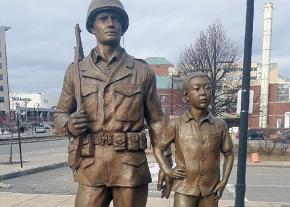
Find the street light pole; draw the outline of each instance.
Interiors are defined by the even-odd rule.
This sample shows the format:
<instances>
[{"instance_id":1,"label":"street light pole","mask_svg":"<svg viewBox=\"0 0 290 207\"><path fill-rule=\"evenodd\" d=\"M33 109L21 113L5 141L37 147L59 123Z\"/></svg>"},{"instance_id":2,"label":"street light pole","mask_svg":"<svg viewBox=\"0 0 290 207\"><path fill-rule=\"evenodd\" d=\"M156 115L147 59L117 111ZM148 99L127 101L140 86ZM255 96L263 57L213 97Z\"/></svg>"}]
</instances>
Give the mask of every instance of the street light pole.
<instances>
[{"instance_id":1,"label":"street light pole","mask_svg":"<svg viewBox=\"0 0 290 207\"><path fill-rule=\"evenodd\" d=\"M19 152L20 158L20 162L21 168L23 168L23 164L22 153L22 148L21 143L20 130L19 115L19 111L16 111L17 124L18 138Z\"/></svg>"},{"instance_id":2,"label":"street light pole","mask_svg":"<svg viewBox=\"0 0 290 207\"><path fill-rule=\"evenodd\" d=\"M169 67L168 72L169 72L169 76L171 76L171 111L170 115L173 116L173 95L174 81L174 77L177 77L178 76L178 72L177 72L176 68L172 67Z\"/></svg>"},{"instance_id":3,"label":"street light pole","mask_svg":"<svg viewBox=\"0 0 290 207\"><path fill-rule=\"evenodd\" d=\"M36 124L38 121L38 111L39 103L35 103L37 104L34 104L34 129L36 132ZM36 109L37 107L37 111L35 111L35 107ZM35 117L35 112L37 113Z\"/></svg>"},{"instance_id":4,"label":"street light pole","mask_svg":"<svg viewBox=\"0 0 290 207\"><path fill-rule=\"evenodd\" d=\"M250 76L251 68L252 45L253 33L254 4L254 0L247 0L246 24L245 32L244 49L243 69L242 92L241 108L240 117L240 125L239 130L240 134L239 139L238 160L237 169L237 181L236 188L235 207L245 207L244 201L246 189L245 180L246 168L247 146L248 117L249 103Z\"/></svg>"}]
</instances>

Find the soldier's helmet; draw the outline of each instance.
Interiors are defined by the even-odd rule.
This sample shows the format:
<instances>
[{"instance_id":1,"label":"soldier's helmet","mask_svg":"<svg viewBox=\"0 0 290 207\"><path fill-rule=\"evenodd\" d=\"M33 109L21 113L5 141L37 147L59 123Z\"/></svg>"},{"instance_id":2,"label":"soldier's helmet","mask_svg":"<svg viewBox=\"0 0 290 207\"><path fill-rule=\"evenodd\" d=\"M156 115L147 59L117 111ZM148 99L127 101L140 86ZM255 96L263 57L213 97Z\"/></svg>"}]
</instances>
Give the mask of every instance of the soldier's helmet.
<instances>
[{"instance_id":1,"label":"soldier's helmet","mask_svg":"<svg viewBox=\"0 0 290 207\"><path fill-rule=\"evenodd\" d=\"M87 17L86 26L87 30L91 33L91 28L93 28L95 17L96 14L101 11L112 10L117 12L121 15L122 19L123 32L124 34L127 30L129 25L129 20L128 15L124 8L124 7L120 1L118 0L92 0L92 1L89 7Z\"/></svg>"}]
</instances>

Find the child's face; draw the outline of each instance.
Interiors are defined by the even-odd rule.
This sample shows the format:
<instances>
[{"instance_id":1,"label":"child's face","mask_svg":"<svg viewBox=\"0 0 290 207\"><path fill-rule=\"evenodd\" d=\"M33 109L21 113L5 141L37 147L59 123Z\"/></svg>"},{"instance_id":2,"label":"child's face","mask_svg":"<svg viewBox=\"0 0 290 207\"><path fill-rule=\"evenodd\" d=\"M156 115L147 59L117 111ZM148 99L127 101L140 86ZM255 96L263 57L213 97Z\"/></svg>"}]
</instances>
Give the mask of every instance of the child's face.
<instances>
[{"instance_id":1,"label":"child's face","mask_svg":"<svg viewBox=\"0 0 290 207\"><path fill-rule=\"evenodd\" d=\"M191 79L191 80L187 90L187 94L186 96L189 103L192 107L197 109L206 110L208 107L210 102L211 90L210 82L209 82L208 78L204 77L198 77Z\"/></svg>"}]
</instances>

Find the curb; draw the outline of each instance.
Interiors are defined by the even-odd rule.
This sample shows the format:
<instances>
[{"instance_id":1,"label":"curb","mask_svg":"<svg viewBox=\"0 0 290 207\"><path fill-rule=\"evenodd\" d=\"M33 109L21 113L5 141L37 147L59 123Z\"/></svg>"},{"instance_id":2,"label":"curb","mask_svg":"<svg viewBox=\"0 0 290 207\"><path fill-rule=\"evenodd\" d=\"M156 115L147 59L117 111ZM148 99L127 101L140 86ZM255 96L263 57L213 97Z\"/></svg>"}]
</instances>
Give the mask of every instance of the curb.
<instances>
[{"instance_id":1,"label":"curb","mask_svg":"<svg viewBox=\"0 0 290 207\"><path fill-rule=\"evenodd\" d=\"M247 167L268 167L283 168L290 168L290 165L286 165L280 164L281 165L277 164L279 165L269 164L247 164Z\"/></svg>"},{"instance_id":2,"label":"curb","mask_svg":"<svg viewBox=\"0 0 290 207\"><path fill-rule=\"evenodd\" d=\"M46 165L32 168L24 170L21 170L5 174L1 175L0 176L0 180L5 180L14 178L22 176L31 174L45 171L62 167L67 166L67 161L64 161L62 162L51 164Z\"/></svg>"},{"instance_id":3,"label":"curb","mask_svg":"<svg viewBox=\"0 0 290 207\"><path fill-rule=\"evenodd\" d=\"M21 137L21 143L32 143L37 142L54 141L61 140L65 139L63 137L55 136L43 136L39 137ZM11 139L8 140L0 139L0 145L9 145L11 141ZM17 139L13 139L12 144L18 144L18 137Z\"/></svg>"}]
</instances>

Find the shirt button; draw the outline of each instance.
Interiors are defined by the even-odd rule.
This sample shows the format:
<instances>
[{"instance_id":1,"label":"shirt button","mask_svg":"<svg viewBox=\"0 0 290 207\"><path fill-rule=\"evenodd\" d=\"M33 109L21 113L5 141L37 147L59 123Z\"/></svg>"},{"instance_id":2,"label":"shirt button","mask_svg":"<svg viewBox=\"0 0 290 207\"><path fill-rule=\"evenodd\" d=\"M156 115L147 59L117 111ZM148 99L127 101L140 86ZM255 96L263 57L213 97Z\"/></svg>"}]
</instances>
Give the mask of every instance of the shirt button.
<instances>
[{"instance_id":1,"label":"shirt button","mask_svg":"<svg viewBox=\"0 0 290 207\"><path fill-rule=\"evenodd\" d=\"M201 158L201 161L204 161L204 158Z\"/></svg>"}]
</instances>

